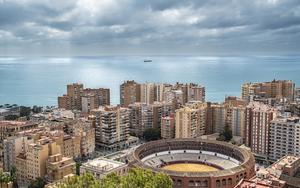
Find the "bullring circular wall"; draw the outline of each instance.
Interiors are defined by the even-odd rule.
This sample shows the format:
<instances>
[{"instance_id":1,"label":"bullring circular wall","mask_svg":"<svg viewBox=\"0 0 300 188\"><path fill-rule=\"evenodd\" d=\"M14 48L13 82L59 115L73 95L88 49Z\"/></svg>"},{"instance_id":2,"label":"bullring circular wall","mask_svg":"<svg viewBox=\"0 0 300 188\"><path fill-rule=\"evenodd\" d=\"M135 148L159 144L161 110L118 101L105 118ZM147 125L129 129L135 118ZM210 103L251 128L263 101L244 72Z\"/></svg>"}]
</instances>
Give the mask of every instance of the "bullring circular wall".
<instances>
[{"instance_id":1,"label":"bullring circular wall","mask_svg":"<svg viewBox=\"0 0 300 188\"><path fill-rule=\"evenodd\" d=\"M254 176L255 172L255 161L252 153L246 150L225 142L213 141L197 139L171 139L169 140L160 140L146 143L136 148L129 158L129 165L132 167L138 167L152 170L154 172L159 172L167 174L172 178L173 182L174 188L188 188L192 187L213 188L217 187L228 188L232 188L242 179L248 179ZM218 171L200 172L182 172L171 170L163 169L164 165L175 164L178 163L198 163L212 166L218 168Z\"/></svg>"}]
</instances>

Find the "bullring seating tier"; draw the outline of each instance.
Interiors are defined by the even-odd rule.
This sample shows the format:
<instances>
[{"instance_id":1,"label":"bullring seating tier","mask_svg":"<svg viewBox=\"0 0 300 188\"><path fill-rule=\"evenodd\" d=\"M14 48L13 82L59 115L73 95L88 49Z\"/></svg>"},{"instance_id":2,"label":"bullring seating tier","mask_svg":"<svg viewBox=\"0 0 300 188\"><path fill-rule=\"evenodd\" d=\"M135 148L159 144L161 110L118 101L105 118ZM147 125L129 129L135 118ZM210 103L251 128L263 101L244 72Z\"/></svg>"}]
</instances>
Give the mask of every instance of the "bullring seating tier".
<instances>
[{"instance_id":1,"label":"bullring seating tier","mask_svg":"<svg viewBox=\"0 0 300 188\"><path fill-rule=\"evenodd\" d=\"M230 169L238 166L242 163L241 162L235 159L222 154L208 151L190 150L173 150L169 151L165 151L152 154L145 157L140 160L143 162L147 165L151 167L158 168L160 168L168 164L179 163L197 163L210 165L215 167L221 170L226 169Z\"/></svg>"}]
</instances>

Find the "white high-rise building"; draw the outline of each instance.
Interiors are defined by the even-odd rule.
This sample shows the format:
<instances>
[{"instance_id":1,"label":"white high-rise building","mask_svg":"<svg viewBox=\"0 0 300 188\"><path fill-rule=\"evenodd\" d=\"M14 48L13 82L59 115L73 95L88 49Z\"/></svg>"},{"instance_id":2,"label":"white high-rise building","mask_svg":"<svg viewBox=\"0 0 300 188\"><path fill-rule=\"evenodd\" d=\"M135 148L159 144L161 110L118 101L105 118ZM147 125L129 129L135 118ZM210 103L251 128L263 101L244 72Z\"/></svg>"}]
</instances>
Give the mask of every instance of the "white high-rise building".
<instances>
[{"instance_id":1,"label":"white high-rise building","mask_svg":"<svg viewBox=\"0 0 300 188\"><path fill-rule=\"evenodd\" d=\"M272 121L271 124L270 128L269 149L269 158L273 160L277 160L282 157L286 155L293 155L300 156L300 124L299 117L278 117Z\"/></svg>"}]
</instances>

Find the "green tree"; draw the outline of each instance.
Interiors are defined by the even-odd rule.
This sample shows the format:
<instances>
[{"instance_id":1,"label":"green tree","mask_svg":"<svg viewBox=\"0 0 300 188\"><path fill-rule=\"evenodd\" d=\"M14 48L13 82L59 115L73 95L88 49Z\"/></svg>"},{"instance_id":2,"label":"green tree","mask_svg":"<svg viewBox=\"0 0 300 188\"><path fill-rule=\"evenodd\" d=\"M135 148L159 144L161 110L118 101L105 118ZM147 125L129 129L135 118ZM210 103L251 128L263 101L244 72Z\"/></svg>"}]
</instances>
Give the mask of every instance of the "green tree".
<instances>
[{"instance_id":1,"label":"green tree","mask_svg":"<svg viewBox=\"0 0 300 188\"><path fill-rule=\"evenodd\" d=\"M76 175L80 175L80 166L82 165L81 162L76 162Z\"/></svg>"},{"instance_id":2,"label":"green tree","mask_svg":"<svg viewBox=\"0 0 300 188\"><path fill-rule=\"evenodd\" d=\"M224 128L224 130L220 135L220 136L219 140L224 141L230 141L231 140L233 136L232 135L232 131L228 125L227 124Z\"/></svg>"},{"instance_id":3,"label":"green tree","mask_svg":"<svg viewBox=\"0 0 300 188\"><path fill-rule=\"evenodd\" d=\"M28 187L29 188L44 188L44 187L46 184L45 180L41 177L36 178L34 181L32 181Z\"/></svg>"},{"instance_id":4,"label":"green tree","mask_svg":"<svg viewBox=\"0 0 300 188\"><path fill-rule=\"evenodd\" d=\"M34 105L32 108L32 112L34 113L38 113L42 112L42 107L41 107Z\"/></svg>"},{"instance_id":5,"label":"green tree","mask_svg":"<svg viewBox=\"0 0 300 188\"><path fill-rule=\"evenodd\" d=\"M10 175L6 173L0 173L0 188L8 187L7 186L7 184L10 182L12 182L12 179Z\"/></svg>"},{"instance_id":6,"label":"green tree","mask_svg":"<svg viewBox=\"0 0 300 188\"><path fill-rule=\"evenodd\" d=\"M57 188L79 188L83 187L88 188L172 188L172 181L170 177L164 174L160 173L155 174L148 170L140 169L141 168L136 168L130 170L127 175L119 176L113 173L108 175L104 178L100 180L98 180L88 173L80 176L74 176L69 178L63 182L57 184Z\"/></svg>"},{"instance_id":7,"label":"green tree","mask_svg":"<svg viewBox=\"0 0 300 188\"><path fill-rule=\"evenodd\" d=\"M16 188L18 188L19 187L17 182L16 171L16 167L14 166L12 166L12 169L10 171L10 176L13 183L13 187Z\"/></svg>"},{"instance_id":8,"label":"green tree","mask_svg":"<svg viewBox=\"0 0 300 188\"><path fill-rule=\"evenodd\" d=\"M104 178L101 180L100 187L103 188L118 188L121 183L121 177L115 174L116 173L112 173L110 174L109 174Z\"/></svg>"},{"instance_id":9,"label":"green tree","mask_svg":"<svg viewBox=\"0 0 300 188\"><path fill-rule=\"evenodd\" d=\"M99 181L94 178L91 174L87 173L85 174L80 176L76 176L78 175L69 178L63 182L60 183L56 186L59 188L79 188L83 187L88 188L96 188L100 187Z\"/></svg>"},{"instance_id":10,"label":"green tree","mask_svg":"<svg viewBox=\"0 0 300 188\"><path fill-rule=\"evenodd\" d=\"M5 120L16 120L20 117L19 116L15 115L7 115L6 117L5 115Z\"/></svg>"},{"instance_id":11,"label":"green tree","mask_svg":"<svg viewBox=\"0 0 300 188\"><path fill-rule=\"evenodd\" d=\"M5 173L0 173L0 183L8 183L12 181L12 180L11 176Z\"/></svg>"},{"instance_id":12,"label":"green tree","mask_svg":"<svg viewBox=\"0 0 300 188\"><path fill-rule=\"evenodd\" d=\"M31 108L29 107L24 106L20 106L20 117L27 117L28 118L31 113Z\"/></svg>"},{"instance_id":13,"label":"green tree","mask_svg":"<svg viewBox=\"0 0 300 188\"><path fill-rule=\"evenodd\" d=\"M143 134L144 139L147 141L157 140L161 138L161 133L160 129L156 128L150 128L146 130L145 131Z\"/></svg>"}]
</instances>

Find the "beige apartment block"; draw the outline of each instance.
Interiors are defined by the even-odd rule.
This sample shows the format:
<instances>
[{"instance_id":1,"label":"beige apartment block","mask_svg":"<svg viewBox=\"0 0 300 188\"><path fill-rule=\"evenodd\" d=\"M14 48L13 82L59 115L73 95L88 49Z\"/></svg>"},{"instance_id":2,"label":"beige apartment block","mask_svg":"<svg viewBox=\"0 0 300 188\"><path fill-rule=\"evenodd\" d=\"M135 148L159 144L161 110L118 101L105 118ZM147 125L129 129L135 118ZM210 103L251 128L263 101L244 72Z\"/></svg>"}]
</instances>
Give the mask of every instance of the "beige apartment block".
<instances>
[{"instance_id":1,"label":"beige apartment block","mask_svg":"<svg viewBox=\"0 0 300 188\"><path fill-rule=\"evenodd\" d=\"M201 133L200 135L201 125L201 119L200 114L198 109L194 109L189 107L184 107L177 110L176 109L176 114L175 119L176 117L175 126L175 138L195 138L202 135ZM202 128L205 129L205 128L206 127Z\"/></svg>"},{"instance_id":2,"label":"beige apartment block","mask_svg":"<svg viewBox=\"0 0 300 188\"><path fill-rule=\"evenodd\" d=\"M75 174L75 163L73 159L69 157L65 157L61 154L50 155L46 163L47 171L47 180L50 182L55 182L60 180L66 177L72 175L70 174Z\"/></svg>"},{"instance_id":3,"label":"beige apartment block","mask_svg":"<svg viewBox=\"0 0 300 188\"><path fill-rule=\"evenodd\" d=\"M262 103L256 102L250 102L246 109L246 114L245 118L246 122L245 137L246 145L251 148L252 152L258 155L265 156L267 156L269 151L269 146L270 126L271 122L277 115L277 110L269 106Z\"/></svg>"},{"instance_id":4,"label":"beige apartment block","mask_svg":"<svg viewBox=\"0 0 300 188\"><path fill-rule=\"evenodd\" d=\"M23 121L0 121L0 140L3 140L11 136L17 135L16 134L17 132L22 131L29 130L38 127L38 124L33 122Z\"/></svg>"},{"instance_id":5,"label":"beige apartment block","mask_svg":"<svg viewBox=\"0 0 300 188\"><path fill-rule=\"evenodd\" d=\"M287 99L288 101L292 101L294 100L295 88L295 83L294 83L290 80L274 80L269 82L253 83L246 83L242 85L242 98L245 100L250 100L251 96L257 96L261 98L268 98L283 99Z\"/></svg>"},{"instance_id":6,"label":"beige apartment block","mask_svg":"<svg viewBox=\"0 0 300 188\"><path fill-rule=\"evenodd\" d=\"M163 116L161 119L161 138L164 139L170 139L175 138L175 120L174 115L169 115L171 116Z\"/></svg>"},{"instance_id":7,"label":"beige apartment block","mask_svg":"<svg viewBox=\"0 0 300 188\"><path fill-rule=\"evenodd\" d=\"M110 103L110 90L105 88L94 89L88 88L84 88L83 84L75 83L67 85L67 94L66 94L62 96L58 97L58 107L61 108L68 110L82 110L86 113L87 113L91 112L89 111L103 105L109 105Z\"/></svg>"},{"instance_id":8,"label":"beige apartment block","mask_svg":"<svg viewBox=\"0 0 300 188\"><path fill-rule=\"evenodd\" d=\"M143 136L144 131L145 131L150 128L153 128L154 126L154 122L153 118L154 118L153 112L153 108L145 103L135 103L128 106L128 107L130 110L130 132L134 133L135 135L140 137Z\"/></svg>"},{"instance_id":9,"label":"beige apartment block","mask_svg":"<svg viewBox=\"0 0 300 188\"><path fill-rule=\"evenodd\" d=\"M149 104L153 104L155 100L156 102L155 93L155 84L153 83L143 83L145 84L141 84L141 102L144 103Z\"/></svg>"},{"instance_id":10,"label":"beige apartment block","mask_svg":"<svg viewBox=\"0 0 300 188\"><path fill-rule=\"evenodd\" d=\"M92 111L92 113L95 117L96 129L96 138L95 136L96 144L99 148L100 147L107 149L115 149L122 148L126 146L126 142L129 138L130 115L130 109L116 106L105 106L99 108Z\"/></svg>"},{"instance_id":11,"label":"beige apartment block","mask_svg":"<svg viewBox=\"0 0 300 188\"><path fill-rule=\"evenodd\" d=\"M153 114L153 128L160 128L161 126L161 118L164 116L168 116L172 113L174 113L174 111L172 103L162 102L155 102L151 105L149 106L151 107Z\"/></svg>"},{"instance_id":12,"label":"beige apartment block","mask_svg":"<svg viewBox=\"0 0 300 188\"><path fill-rule=\"evenodd\" d=\"M28 145L34 142L34 141L32 138L24 136L13 136L4 140L3 147L4 148L3 151L4 156L3 157L3 167L4 171L9 172L16 163L16 159L19 154L27 150L28 149Z\"/></svg>"},{"instance_id":13,"label":"beige apartment block","mask_svg":"<svg viewBox=\"0 0 300 188\"><path fill-rule=\"evenodd\" d=\"M140 84L137 83L133 80L129 81L127 81L120 85L120 102L121 106L127 107L131 104L138 102L140 102L141 96L141 88Z\"/></svg>"}]
</instances>

